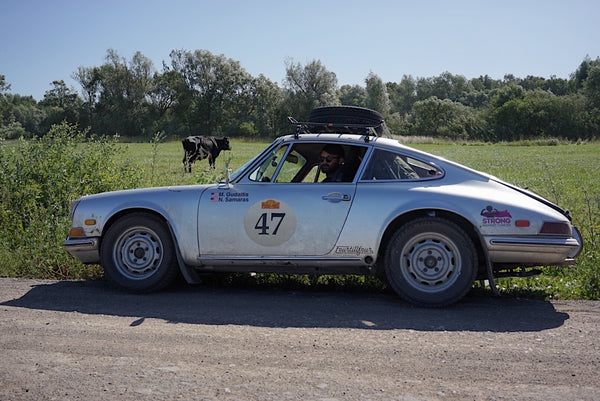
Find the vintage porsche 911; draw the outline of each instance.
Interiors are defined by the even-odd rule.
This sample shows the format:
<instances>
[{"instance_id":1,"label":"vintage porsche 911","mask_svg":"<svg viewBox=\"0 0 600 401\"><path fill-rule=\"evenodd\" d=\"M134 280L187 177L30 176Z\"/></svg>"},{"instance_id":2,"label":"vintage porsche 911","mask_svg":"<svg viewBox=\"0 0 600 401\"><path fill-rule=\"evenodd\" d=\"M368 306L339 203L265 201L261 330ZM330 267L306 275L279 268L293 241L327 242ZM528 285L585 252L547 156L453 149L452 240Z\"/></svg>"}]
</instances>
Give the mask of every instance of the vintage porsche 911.
<instances>
[{"instance_id":1,"label":"vintage porsche 911","mask_svg":"<svg viewBox=\"0 0 600 401\"><path fill-rule=\"evenodd\" d=\"M83 196L74 203L71 213L73 223L63 247L82 262L102 265L108 279L128 290L143 292L159 290L170 284L180 272L189 283L199 282L205 272L276 272L292 274L362 274L375 275L386 281L399 296L412 303L428 306L442 306L457 302L469 291L475 280L536 273L535 266L572 264L584 245L579 232L572 224L569 212L541 197L493 177L439 157L404 146L397 141L381 136L387 130L381 114L367 109L340 106L316 108L305 123L290 118L293 134L278 138L263 151L221 182L213 184L127 190Z\"/></svg>"}]
</instances>

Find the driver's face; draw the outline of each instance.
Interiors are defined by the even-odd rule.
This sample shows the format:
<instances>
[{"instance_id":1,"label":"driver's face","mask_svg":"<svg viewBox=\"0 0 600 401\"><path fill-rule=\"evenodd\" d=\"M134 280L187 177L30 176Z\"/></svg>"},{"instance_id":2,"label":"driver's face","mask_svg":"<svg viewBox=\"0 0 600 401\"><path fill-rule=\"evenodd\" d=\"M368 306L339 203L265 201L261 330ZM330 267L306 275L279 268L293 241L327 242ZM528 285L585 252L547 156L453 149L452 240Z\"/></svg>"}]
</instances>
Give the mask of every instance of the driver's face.
<instances>
[{"instance_id":1,"label":"driver's face","mask_svg":"<svg viewBox=\"0 0 600 401\"><path fill-rule=\"evenodd\" d=\"M331 154L325 151L322 151L320 157L320 164L321 170L325 173L331 172L335 171L338 167L340 162L340 157L336 155Z\"/></svg>"}]
</instances>

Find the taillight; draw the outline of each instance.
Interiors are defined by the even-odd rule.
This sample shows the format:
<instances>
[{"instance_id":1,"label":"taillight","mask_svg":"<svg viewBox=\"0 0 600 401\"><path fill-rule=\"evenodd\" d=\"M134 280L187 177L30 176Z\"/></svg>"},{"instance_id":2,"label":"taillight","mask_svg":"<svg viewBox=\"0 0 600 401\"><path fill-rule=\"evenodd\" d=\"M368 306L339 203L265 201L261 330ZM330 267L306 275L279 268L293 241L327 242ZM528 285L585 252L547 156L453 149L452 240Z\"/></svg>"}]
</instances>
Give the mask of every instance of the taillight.
<instances>
[{"instance_id":1,"label":"taillight","mask_svg":"<svg viewBox=\"0 0 600 401\"><path fill-rule=\"evenodd\" d=\"M544 234L571 235L571 225L566 222L544 222L539 233Z\"/></svg>"}]
</instances>

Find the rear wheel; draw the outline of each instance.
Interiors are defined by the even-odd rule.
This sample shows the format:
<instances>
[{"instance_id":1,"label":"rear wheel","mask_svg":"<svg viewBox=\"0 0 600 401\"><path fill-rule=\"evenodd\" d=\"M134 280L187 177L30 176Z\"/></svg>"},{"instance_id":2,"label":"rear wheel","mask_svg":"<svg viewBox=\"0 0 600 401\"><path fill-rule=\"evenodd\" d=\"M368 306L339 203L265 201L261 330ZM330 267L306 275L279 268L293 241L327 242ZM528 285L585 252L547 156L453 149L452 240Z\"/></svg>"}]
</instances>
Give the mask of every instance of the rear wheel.
<instances>
[{"instance_id":1,"label":"rear wheel","mask_svg":"<svg viewBox=\"0 0 600 401\"><path fill-rule=\"evenodd\" d=\"M169 231L163 221L156 216L146 213L134 213L117 220L105 233L101 246L101 265L109 279L120 286L133 291L142 292L147 292L159 290L171 284L178 275L178 271L173 242Z\"/></svg>"},{"instance_id":2,"label":"rear wheel","mask_svg":"<svg viewBox=\"0 0 600 401\"><path fill-rule=\"evenodd\" d=\"M477 271L477 254L472 241L462 228L452 222L438 218L427 217L415 220L401 227L392 237L386 250L385 269L389 284L401 297L412 303L427 306L442 306L452 304L463 298L473 285Z\"/></svg>"}]
</instances>

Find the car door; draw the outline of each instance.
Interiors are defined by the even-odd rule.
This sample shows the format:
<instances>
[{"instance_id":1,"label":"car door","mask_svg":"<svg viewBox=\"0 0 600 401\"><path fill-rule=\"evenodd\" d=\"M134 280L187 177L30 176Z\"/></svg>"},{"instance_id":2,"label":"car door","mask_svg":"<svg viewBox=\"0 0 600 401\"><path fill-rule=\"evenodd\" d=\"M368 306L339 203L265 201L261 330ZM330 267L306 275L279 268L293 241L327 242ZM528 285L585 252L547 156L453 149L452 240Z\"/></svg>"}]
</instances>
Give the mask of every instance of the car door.
<instances>
[{"instance_id":1,"label":"car door","mask_svg":"<svg viewBox=\"0 0 600 401\"><path fill-rule=\"evenodd\" d=\"M274 151L247 179L237 183L232 183L226 188L215 187L204 192L200 199L198 228L199 248L202 256L284 256L295 257L325 255L333 249L340 234L353 201L356 187L353 182L335 182L331 183L309 182L286 182L285 175L294 176L306 166L302 156L288 152L290 145L285 145Z\"/></svg>"}]
</instances>

